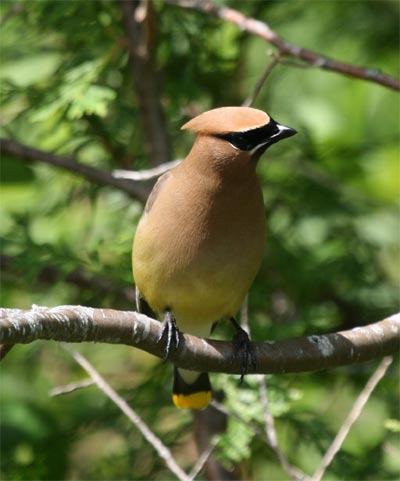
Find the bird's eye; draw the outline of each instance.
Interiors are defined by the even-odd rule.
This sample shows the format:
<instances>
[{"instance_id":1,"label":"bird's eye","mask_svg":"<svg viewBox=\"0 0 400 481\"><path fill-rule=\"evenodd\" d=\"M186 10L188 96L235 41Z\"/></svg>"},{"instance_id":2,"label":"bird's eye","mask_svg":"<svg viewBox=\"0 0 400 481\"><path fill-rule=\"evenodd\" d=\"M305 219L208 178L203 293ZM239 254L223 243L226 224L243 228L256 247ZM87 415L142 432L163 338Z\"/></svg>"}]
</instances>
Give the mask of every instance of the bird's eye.
<instances>
[{"instance_id":1,"label":"bird's eye","mask_svg":"<svg viewBox=\"0 0 400 481\"><path fill-rule=\"evenodd\" d=\"M252 145L250 139L247 138L246 133L238 133L232 132L227 134L217 135L217 137L223 139L227 141L235 147L240 150L244 151L248 151L252 149Z\"/></svg>"},{"instance_id":2,"label":"bird's eye","mask_svg":"<svg viewBox=\"0 0 400 481\"><path fill-rule=\"evenodd\" d=\"M249 143L246 139L245 135L241 134L235 134L232 136L232 140L231 143L235 146L241 150L242 150L246 151L251 149L251 147Z\"/></svg>"}]
</instances>

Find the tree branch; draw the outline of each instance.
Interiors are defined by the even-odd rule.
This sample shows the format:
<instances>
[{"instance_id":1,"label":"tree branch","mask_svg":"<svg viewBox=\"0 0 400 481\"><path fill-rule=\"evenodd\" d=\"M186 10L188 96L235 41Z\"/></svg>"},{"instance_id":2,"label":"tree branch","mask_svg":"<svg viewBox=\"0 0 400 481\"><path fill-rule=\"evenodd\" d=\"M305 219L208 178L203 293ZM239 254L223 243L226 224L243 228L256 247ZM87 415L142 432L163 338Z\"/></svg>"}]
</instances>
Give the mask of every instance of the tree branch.
<instances>
[{"instance_id":1,"label":"tree branch","mask_svg":"<svg viewBox=\"0 0 400 481\"><path fill-rule=\"evenodd\" d=\"M35 279L35 283L53 284L58 280L62 280L80 288L102 291L102 295L111 294L119 300L126 302L133 306L135 302L135 289L133 285L120 283L108 277L92 273L81 268L77 268L65 273L50 263L46 263L36 274ZM18 260L21 261L21 258L17 259L17 257L0 254L0 269L3 274L9 273L15 277L20 277L23 273L21 269L18 265Z\"/></svg>"},{"instance_id":2,"label":"tree branch","mask_svg":"<svg viewBox=\"0 0 400 481\"><path fill-rule=\"evenodd\" d=\"M126 193L131 197L138 200L143 203L146 201L149 191L146 187L140 185L128 180L115 178L108 172L78 162L71 157L61 156L45 151L30 147L13 140L9 139L0 138L0 152L24 161L40 161L66 170L79 175L89 181L105 186L112 186Z\"/></svg>"},{"instance_id":3,"label":"tree branch","mask_svg":"<svg viewBox=\"0 0 400 481\"><path fill-rule=\"evenodd\" d=\"M251 18L247 17L238 11L227 7L221 7L210 1L200 0L168 0L169 4L177 5L184 8L196 9L215 16L238 26L239 28L259 37L276 47L282 57L287 56L296 58L302 60L306 65L330 71L376 83L395 90L400 90L400 81L394 77L384 73L377 69L357 66L330 58L310 50L299 47L288 42L282 38L264 22Z\"/></svg>"},{"instance_id":4,"label":"tree branch","mask_svg":"<svg viewBox=\"0 0 400 481\"><path fill-rule=\"evenodd\" d=\"M137 95L137 99L144 135L146 148L148 152L150 163L155 166L170 160L170 144L165 122L165 118L161 102L158 73L154 63L154 43L155 35L153 3L149 0L121 0L120 4L123 16L123 22L127 36L131 69Z\"/></svg>"},{"instance_id":5,"label":"tree branch","mask_svg":"<svg viewBox=\"0 0 400 481\"><path fill-rule=\"evenodd\" d=\"M170 170L179 164L183 159L177 159L172 161L171 161L160 164L155 167L148 169L144 169L136 171L134 170L114 170L112 174L116 178L123 179L127 179L135 181L144 181L151 180L157 178L166 172Z\"/></svg>"},{"instance_id":6,"label":"tree branch","mask_svg":"<svg viewBox=\"0 0 400 481\"><path fill-rule=\"evenodd\" d=\"M71 342L101 342L130 345L146 351L162 359L164 346L158 340L162 330L161 323L137 312L119 311L78 306L60 306L52 308L33 306L31 310L7 309L0 309L0 344L28 343L41 339ZM258 363L255 369L249 367L249 373L279 373L312 371L357 363L397 353L400 349L400 312L381 321L365 326L346 331L323 335L317 335L273 342L257 342L253 344ZM241 374L241 365L240 356L235 357L232 342L205 340L184 333L179 349L172 352L169 359L179 367L199 371Z\"/></svg>"}]
</instances>

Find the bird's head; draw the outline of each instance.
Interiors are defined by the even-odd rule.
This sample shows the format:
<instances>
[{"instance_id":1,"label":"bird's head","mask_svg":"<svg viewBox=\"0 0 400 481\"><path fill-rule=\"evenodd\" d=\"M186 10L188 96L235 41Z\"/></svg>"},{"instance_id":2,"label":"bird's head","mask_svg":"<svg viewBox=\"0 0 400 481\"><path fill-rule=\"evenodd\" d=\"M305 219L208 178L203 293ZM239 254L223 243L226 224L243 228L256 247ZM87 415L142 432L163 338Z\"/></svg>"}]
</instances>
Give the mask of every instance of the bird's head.
<instances>
[{"instance_id":1,"label":"bird's head","mask_svg":"<svg viewBox=\"0 0 400 481\"><path fill-rule=\"evenodd\" d=\"M295 129L279 124L266 113L257 109L246 107L223 107L204 112L183 125L182 129L186 129L197 133L202 145L202 150L206 150L207 146L215 152L216 151L219 159L225 158L247 160L252 159L257 160L269 146L281 140L292 136L297 133Z\"/></svg>"}]
</instances>

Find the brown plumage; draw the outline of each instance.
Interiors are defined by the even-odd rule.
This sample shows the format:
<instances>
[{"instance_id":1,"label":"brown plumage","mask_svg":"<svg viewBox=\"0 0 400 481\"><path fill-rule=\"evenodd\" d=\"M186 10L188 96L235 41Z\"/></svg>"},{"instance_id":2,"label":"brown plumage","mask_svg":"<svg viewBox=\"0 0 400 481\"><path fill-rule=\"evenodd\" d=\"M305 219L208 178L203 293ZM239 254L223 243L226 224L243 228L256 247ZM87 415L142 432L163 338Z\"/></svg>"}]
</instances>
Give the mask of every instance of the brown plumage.
<instances>
[{"instance_id":1,"label":"brown plumage","mask_svg":"<svg viewBox=\"0 0 400 481\"><path fill-rule=\"evenodd\" d=\"M136 285L141 295L160 316L170 310L181 331L204 337L208 335L212 324L222 318L231 318L235 316L258 271L263 256L265 243L265 217L262 193L256 174L257 159L268 146L281 138L293 135L295 131L276 124L267 114L259 110L242 107L226 107L205 112L187 123L181 128L196 132L197 136L189 155L176 167L161 177L151 193L142 218L138 226L133 247L133 269ZM194 385L199 377L199 373L179 370L184 382ZM208 399L198 403L198 395L193 403L183 404L173 400L182 407L202 407Z\"/></svg>"}]
</instances>

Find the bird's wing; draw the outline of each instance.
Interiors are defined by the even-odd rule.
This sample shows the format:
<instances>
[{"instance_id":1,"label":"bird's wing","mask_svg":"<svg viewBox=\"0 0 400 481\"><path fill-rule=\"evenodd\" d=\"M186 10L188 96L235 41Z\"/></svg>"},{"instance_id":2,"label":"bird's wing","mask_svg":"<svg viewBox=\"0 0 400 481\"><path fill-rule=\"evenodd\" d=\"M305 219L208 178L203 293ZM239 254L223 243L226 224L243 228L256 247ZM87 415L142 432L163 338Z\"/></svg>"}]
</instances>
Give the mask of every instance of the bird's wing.
<instances>
[{"instance_id":1,"label":"bird's wing","mask_svg":"<svg viewBox=\"0 0 400 481\"><path fill-rule=\"evenodd\" d=\"M166 182L170 176L170 172L167 172L158 179L151 192L148 198L144 210L147 215L150 211L158 195L161 191L165 185Z\"/></svg>"}]
</instances>

